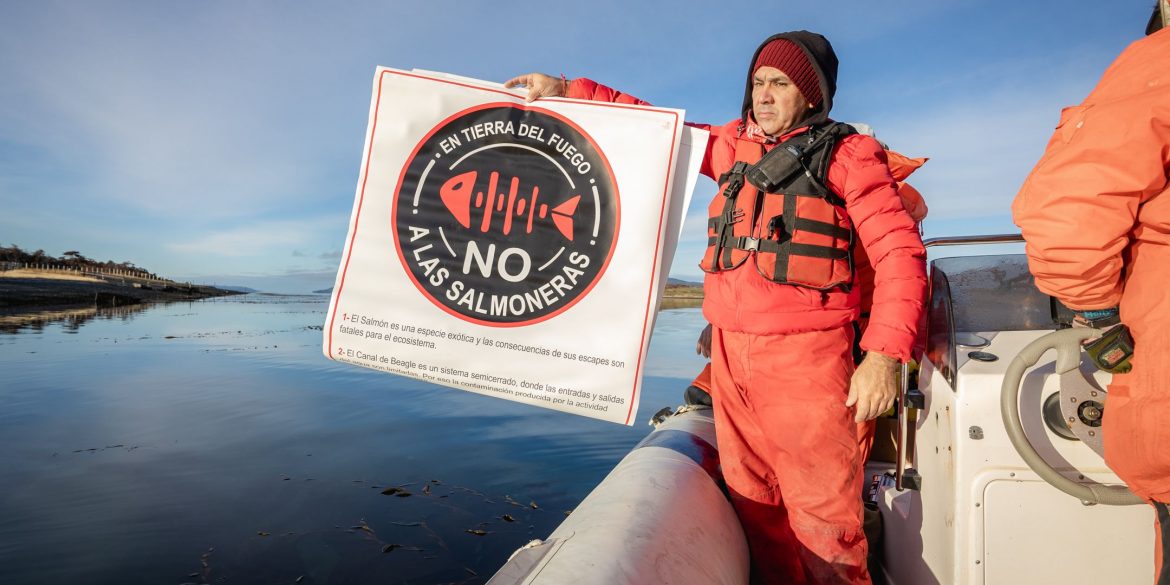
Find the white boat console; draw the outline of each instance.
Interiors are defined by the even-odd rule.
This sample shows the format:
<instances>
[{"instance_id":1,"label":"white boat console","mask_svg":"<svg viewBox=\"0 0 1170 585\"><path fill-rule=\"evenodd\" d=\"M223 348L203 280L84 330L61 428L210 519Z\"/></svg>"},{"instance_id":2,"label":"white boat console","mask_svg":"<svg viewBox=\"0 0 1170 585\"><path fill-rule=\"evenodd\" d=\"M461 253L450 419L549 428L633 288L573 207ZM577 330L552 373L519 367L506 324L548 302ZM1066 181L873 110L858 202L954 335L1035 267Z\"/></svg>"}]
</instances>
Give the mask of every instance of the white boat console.
<instances>
[{"instance_id":1,"label":"white boat console","mask_svg":"<svg viewBox=\"0 0 1170 585\"><path fill-rule=\"evenodd\" d=\"M1098 438L1108 376L1081 362L1076 330L1056 332L1072 315L1035 288L1023 254L950 258L932 261L927 352L920 373L917 398L921 406L905 429L904 443L906 477L883 482L876 495L884 523L883 556L884 575L889 585L974 584L1152 583L1153 579L1153 509L1140 501L1127 492L1096 451L1078 437ZM1088 408L1060 409L1072 390L1095 393ZM1042 346L1065 346L1061 360ZM1081 385L1074 389L1069 381L1080 378Z\"/></svg>"}]
</instances>

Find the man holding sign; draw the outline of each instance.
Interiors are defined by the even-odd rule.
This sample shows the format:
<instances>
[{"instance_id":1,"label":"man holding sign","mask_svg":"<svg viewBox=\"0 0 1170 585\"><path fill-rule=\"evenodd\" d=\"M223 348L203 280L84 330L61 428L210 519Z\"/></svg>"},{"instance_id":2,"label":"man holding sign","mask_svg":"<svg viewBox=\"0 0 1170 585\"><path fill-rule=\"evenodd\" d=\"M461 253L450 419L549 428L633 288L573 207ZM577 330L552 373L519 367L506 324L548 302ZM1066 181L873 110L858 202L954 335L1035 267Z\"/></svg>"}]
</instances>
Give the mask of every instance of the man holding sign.
<instances>
[{"instance_id":1,"label":"man holding sign","mask_svg":"<svg viewBox=\"0 0 1170 585\"><path fill-rule=\"evenodd\" d=\"M925 292L925 252L913 220L903 209L880 143L828 118L836 87L837 57L822 35L801 31L773 35L758 48L750 61L741 117L721 126L698 125L711 133L701 171L720 183L720 194L709 206L708 247L700 265L706 273L704 315L712 325L712 364L716 426L725 478L752 551L753 583L869 583L860 499L862 469L855 437L856 422L872 419L890 407L896 393L898 362L909 360ZM508 80L507 86L527 85L530 99L553 96L645 105L643 101L586 79L568 80L535 73ZM851 349L860 305L851 250L859 240L876 272L871 322L859 345L868 355L854 371Z\"/></svg>"}]
</instances>

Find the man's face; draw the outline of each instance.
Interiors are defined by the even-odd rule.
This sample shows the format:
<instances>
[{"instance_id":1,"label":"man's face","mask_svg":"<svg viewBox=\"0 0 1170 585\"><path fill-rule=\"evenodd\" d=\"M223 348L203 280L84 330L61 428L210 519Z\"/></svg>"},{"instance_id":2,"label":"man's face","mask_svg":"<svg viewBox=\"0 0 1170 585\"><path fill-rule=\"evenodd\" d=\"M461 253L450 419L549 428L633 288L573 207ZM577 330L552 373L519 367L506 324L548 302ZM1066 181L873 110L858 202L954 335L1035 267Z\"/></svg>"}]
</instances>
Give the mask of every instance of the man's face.
<instances>
[{"instance_id":1,"label":"man's face","mask_svg":"<svg viewBox=\"0 0 1170 585\"><path fill-rule=\"evenodd\" d=\"M774 67L764 66L757 69L753 76L752 102L755 121L768 136L778 136L794 128L809 113L810 105L786 74Z\"/></svg>"}]
</instances>

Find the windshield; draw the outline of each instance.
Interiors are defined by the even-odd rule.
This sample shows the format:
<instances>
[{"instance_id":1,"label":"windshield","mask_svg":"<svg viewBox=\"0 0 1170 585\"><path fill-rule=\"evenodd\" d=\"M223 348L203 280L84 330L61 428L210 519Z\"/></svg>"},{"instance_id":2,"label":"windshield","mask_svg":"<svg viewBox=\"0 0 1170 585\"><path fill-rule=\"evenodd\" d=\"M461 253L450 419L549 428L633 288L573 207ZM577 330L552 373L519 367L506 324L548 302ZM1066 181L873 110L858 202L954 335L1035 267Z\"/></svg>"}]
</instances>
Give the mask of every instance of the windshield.
<instances>
[{"instance_id":1,"label":"windshield","mask_svg":"<svg viewBox=\"0 0 1170 585\"><path fill-rule=\"evenodd\" d=\"M1070 322L1073 313L1036 288L1024 254L1004 254L1000 255L945 258L931 261L931 298L928 307L928 325L927 356L953 387L955 366L955 339L958 334L1029 330L1055 330Z\"/></svg>"}]
</instances>

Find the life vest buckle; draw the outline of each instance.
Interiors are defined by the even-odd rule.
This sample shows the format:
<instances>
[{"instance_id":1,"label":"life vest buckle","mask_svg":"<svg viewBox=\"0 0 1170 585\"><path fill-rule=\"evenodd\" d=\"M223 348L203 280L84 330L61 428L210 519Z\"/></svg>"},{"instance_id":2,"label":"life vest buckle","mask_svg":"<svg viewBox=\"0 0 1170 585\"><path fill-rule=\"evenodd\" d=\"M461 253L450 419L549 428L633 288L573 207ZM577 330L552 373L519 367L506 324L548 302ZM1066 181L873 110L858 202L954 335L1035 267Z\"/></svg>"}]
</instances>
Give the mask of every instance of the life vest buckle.
<instances>
[{"instance_id":1,"label":"life vest buckle","mask_svg":"<svg viewBox=\"0 0 1170 585\"><path fill-rule=\"evenodd\" d=\"M728 182L726 187L722 193L725 197L736 197L745 183L745 173L748 169L749 165L743 161L737 161L732 167L724 176L727 177Z\"/></svg>"},{"instance_id":2,"label":"life vest buckle","mask_svg":"<svg viewBox=\"0 0 1170 585\"><path fill-rule=\"evenodd\" d=\"M727 186L723 192L724 197L735 197L743 186L744 182L743 175L734 175L729 181Z\"/></svg>"},{"instance_id":3,"label":"life vest buckle","mask_svg":"<svg viewBox=\"0 0 1170 585\"><path fill-rule=\"evenodd\" d=\"M752 252L758 251L761 240L759 238L749 237L739 237L735 247L742 250Z\"/></svg>"}]
</instances>

